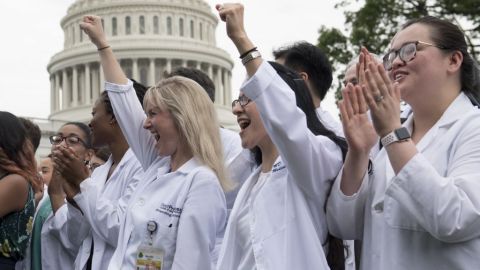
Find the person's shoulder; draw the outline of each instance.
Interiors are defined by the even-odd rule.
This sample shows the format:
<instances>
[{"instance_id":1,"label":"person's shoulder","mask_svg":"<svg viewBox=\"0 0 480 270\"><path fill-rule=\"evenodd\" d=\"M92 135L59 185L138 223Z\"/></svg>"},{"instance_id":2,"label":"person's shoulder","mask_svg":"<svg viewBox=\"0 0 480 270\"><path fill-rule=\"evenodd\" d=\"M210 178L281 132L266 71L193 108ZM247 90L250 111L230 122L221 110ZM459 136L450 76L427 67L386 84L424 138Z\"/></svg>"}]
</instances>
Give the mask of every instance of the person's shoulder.
<instances>
[{"instance_id":1,"label":"person's shoulder","mask_svg":"<svg viewBox=\"0 0 480 270\"><path fill-rule=\"evenodd\" d=\"M12 192L18 194L23 193L28 190L29 184L26 178L18 174L9 174L2 178L1 180L3 188L8 189Z\"/></svg>"}]
</instances>

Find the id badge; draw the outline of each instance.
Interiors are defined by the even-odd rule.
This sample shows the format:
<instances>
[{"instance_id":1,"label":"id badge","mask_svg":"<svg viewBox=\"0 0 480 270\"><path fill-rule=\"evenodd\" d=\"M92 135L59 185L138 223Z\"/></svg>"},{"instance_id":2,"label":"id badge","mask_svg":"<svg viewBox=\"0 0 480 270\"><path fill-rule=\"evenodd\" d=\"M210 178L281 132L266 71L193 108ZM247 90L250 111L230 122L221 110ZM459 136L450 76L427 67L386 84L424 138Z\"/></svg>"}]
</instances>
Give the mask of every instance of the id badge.
<instances>
[{"instance_id":1,"label":"id badge","mask_svg":"<svg viewBox=\"0 0 480 270\"><path fill-rule=\"evenodd\" d=\"M136 264L136 269L139 270L161 270L163 265L163 262L164 252L161 250L148 245L148 246L143 245L141 246L140 246L137 253Z\"/></svg>"}]
</instances>

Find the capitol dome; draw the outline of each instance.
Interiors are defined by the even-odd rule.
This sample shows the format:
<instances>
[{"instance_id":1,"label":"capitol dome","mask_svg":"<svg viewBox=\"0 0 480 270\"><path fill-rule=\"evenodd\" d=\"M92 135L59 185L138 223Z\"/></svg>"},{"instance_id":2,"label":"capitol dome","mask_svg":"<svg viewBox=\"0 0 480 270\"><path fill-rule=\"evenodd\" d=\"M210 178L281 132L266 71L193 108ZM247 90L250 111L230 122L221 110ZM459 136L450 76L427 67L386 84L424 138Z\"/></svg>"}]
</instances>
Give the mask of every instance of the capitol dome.
<instances>
[{"instance_id":1,"label":"capitol dome","mask_svg":"<svg viewBox=\"0 0 480 270\"><path fill-rule=\"evenodd\" d=\"M231 110L231 73L233 62L227 52L216 47L215 31L218 21L208 4L200 0L78 0L69 7L67 14L61 21L61 26L64 32L64 49L52 57L47 68L50 75L51 89L51 113L48 119L59 121L86 121L90 119L91 106L103 90L104 80L97 51L78 26L84 15L94 14L102 17L104 28L109 42L126 75L150 87L163 78L165 74L177 67L194 67L207 73L216 85L215 105L221 124L226 127L237 128Z\"/></svg>"}]
</instances>

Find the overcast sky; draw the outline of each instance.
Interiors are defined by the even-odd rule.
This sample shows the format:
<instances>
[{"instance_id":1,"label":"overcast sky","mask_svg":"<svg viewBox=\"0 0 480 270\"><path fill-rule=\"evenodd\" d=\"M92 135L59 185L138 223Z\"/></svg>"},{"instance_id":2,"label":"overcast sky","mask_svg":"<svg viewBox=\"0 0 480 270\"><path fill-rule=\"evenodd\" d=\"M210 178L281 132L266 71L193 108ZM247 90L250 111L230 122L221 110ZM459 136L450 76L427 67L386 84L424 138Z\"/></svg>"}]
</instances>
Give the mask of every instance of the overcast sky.
<instances>
[{"instance_id":1,"label":"overcast sky","mask_svg":"<svg viewBox=\"0 0 480 270\"><path fill-rule=\"evenodd\" d=\"M0 110L8 111L21 116L28 116L42 118L47 118L50 112L50 86L49 77L46 67L51 57L63 49L63 32L60 26L60 21L66 14L68 8L75 0L17 0L13 1L0 1L0 9L3 13L0 17L0 87ZM318 29L323 25L343 28L344 18L342 11L334 9L335 0L244 0L239 2L245 5L245 21L247 33L266 59L272 60L271 51L275 48L299 40L305 40L315 44L318 37ZM232 82L233 97L238 96L238 89L245 76L236 50L230 40L226 36L224 23L220 22L216 30L217 46L229 52L235 63ZM333 102L333 96L331 92L324 103L325 107L336 115L336 108ZM213 9L215 4L220 1L207 0Z\"/></svg>"}]
</instances>

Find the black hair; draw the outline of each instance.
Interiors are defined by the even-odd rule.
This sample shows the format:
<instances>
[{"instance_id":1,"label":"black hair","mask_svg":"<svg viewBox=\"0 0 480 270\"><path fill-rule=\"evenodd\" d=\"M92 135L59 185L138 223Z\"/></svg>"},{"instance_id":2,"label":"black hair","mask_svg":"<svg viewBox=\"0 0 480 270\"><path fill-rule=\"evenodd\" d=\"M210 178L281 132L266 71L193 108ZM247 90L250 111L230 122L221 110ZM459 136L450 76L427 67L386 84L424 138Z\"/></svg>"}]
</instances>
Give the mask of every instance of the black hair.
<instances>
[{"instance_id":1,"label":"black hair","mask_svg":"<svg viewBox=\"0 0 480 270\"><path fill-rule=\"evenodd\" d=\"M131 78L129 79L133 82L133 86L140 104L143 106L143 101L145 94L148 89L149 88ZM100 96L101 101L103 101L105 108L106 112L111 115L112 115L112 118L115 118L114 112L109 98L108 95L107 91L103 91Z\"/></svg>"},{"instance_id":2,"label":"black hair","mask_svg":"<svg viewBox=\"0 0 480 270\"><path fill-rule=\"evenodd\" d=\"M40 177L38 173L32 143L27 134L25 127L19 119L14 115L8 112L0 111L0 168L10 174L18 174L25 178L32 186L35 192L41 191L43 187Z\"/></svg>"},{"instance_id":3,"label":"black hair","mask_svg":"<svg viewBox=\"0 0 480 270\"><path fill-rule=\"evenodd\" d=\"M288 52L288 51L290 48L290 46L285 46L283 47L279 47L281 48L272 51L272 54L275 60L277 60L281 58L284 58Z\"/></svg>"},{"instance_id":4,"label":"black hair","mask_svg":"<svg viewBox=\"0 0 480 270\"><path fill-rule=\"evenodd\" d=\"M206 91L212 102L215 102L215 86L213 82L208 75L204 72L198 69L190 67L179 67L166 76L168 78L175 76L180 76L188 78L196 82L197 83Z\"/></svg>"},{"instance_id":5,"label":"black hair","mask_svg":"<svg viewBox=\"0 0 480 270\"><path fill-rule=\"evenodd\" d=\"M332 84L333 78L331 65L325 53L318 47L305 41L295 43L286 49L285 58L285 66L286 66L298 72L304 72L308 74L309 80L312 84L314 92L322 101Z\"/></svg>"},{"instance_id":6,"label":"black hair","mask_svg":"<svg viewBox=\"0 0 480 270\"><path fill-rule=\"evenodd\" d=\"M22 117L18 118L23 125L26 131L27 138L29 138L33 146L34 152L36 152L39 146L41 138L41 131L38 125L32 122L32 121Z\"/></svg>"},{"instance_id":7,"label":"black hair","mask_svg":"<svg viewBox=\"0 0 480 270\"><path fill-rule=\"evenodd\" d=\"M86 139L85 142L86 145L84 146L88 149L91 149L92 147L92 140L91 131L89 127L85 124L81 122L77 122L73 121L72 122L68 122L66 123L62 126L73 125L79 128L84 134Z\"/></svg>"},{"instance_id":8,"label":"black hair","mask_svg":"<svg viewBox=\"0 0 480 270\"><path fill-rule=\"evenodd\" d=\"M414 24L424 24L432 29L430 36L433 42L442 49L450 51L460 51L463 56L463 61L461 67L461 84L463 92L472 99L472 95L477 102L480 101L480 77L478 63L472 57L468 51L468 46L465 39L465 35L459 27L449 21L440 19L432 16L426 16L421 18L410 20L402 26L402 30Z\"/></svg>"},{"instance_id":9,"label":"black hair","mask_svg":"<svg viewBox=\"0 0 480 270\"><path fill-rule=\"evenodd\" d=\"M0 111L0 148L4 151L8 158L12 160L17 164L21 163L17 154L20 153L23 147L25 139L27 139L27 133L25 127L18 118L14 115L8 112Z\"/></svg>"}]
</instances>

